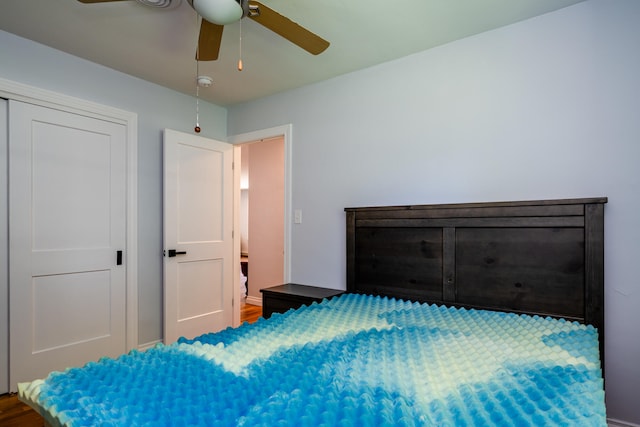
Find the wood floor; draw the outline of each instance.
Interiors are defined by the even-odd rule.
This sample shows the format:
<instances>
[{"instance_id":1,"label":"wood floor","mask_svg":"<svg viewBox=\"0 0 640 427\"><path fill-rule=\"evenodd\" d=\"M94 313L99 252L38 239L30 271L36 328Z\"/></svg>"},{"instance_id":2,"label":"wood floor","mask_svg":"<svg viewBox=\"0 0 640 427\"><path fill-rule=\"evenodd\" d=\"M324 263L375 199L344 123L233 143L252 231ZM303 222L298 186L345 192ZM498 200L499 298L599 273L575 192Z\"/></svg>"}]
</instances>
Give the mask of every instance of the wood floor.
<instances>
[{"instance_id":1,"label":"wood floor","mask_svg":"<svg viewBox=\"0 0 640 427\"><path fill-rule=\"evenodd\" d=\"M0 425L4 427L44 427L44 421L42 417L28 406L19 401L16 394L6 394L0 396Z\"/></svg>"},{"instance_id":2,"label":"wood floor","mask_svg":"<svg viewBox=\"0 0 640 427\"><path fill-rule=\"evenodd\" d=\"M258 320L262 315L262 307L254 305L243 303L241 307L241 322L245 322L252 323Z\"/></svg>"},{"instance_id":3,"label":"wood floor","mask_svg":"<svg viewBox=\"0 0 640 427\"><path fill-rule=\"evenodd\" d=\"M44 421L42 417L28 406L19 401L16 394L0 395L0 426L5 427L44 427ZM262 307L243 303L241 310L241 322L245 322L254 323L262 314Z\"/></svg>"}]
</instances>

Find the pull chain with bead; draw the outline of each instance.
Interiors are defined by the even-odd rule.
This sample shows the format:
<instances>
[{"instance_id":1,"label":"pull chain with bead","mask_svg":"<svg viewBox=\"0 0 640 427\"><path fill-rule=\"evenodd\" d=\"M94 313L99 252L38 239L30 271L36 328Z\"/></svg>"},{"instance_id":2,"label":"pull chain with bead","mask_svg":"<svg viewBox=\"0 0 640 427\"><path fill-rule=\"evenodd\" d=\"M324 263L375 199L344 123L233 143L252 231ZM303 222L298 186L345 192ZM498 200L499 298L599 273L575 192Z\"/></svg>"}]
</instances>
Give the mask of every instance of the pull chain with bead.
<instances>
[{"instance_id":1,"label":"pull chain with bead","mask_svg":"<svg viewBox=\"0 0 640 427\"><path fill-rule=\"evenodd\" d=\"M196 122L194 130L196 133L200 133L201 129L199 123L199 88L200 84L199 79L200 79L199 74L199 60L196 59Z\"/></svg>"}]
</instances>

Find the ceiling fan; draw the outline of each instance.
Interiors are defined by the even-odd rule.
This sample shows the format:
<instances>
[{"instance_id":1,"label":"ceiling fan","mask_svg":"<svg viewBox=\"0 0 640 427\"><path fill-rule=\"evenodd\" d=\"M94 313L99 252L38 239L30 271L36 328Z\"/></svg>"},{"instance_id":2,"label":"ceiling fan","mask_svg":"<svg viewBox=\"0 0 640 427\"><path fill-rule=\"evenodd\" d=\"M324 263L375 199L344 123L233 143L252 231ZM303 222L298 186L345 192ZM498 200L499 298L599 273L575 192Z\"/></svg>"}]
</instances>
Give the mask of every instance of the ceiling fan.
<instances>
[{"instance_id":1,"label":"ceiling fan","mask_svg":"<svg viewBox=\"0 0 640 427\"><path fill-rule=\"evenodd\" d=\"M196 59L200 61L210 61L218 59L224 25L232 23L246 17L251 19L283 37L301 48L314 55L320 54L329 47L329 42L325 40L284 16L259 2L252 0L186 0L202 18L196 54ZM180 0L135 0L148 6L165 7ZM78 0L79 2L89 4L94 3L115 2L124 0Z\"/></svg>"}]
</instances>

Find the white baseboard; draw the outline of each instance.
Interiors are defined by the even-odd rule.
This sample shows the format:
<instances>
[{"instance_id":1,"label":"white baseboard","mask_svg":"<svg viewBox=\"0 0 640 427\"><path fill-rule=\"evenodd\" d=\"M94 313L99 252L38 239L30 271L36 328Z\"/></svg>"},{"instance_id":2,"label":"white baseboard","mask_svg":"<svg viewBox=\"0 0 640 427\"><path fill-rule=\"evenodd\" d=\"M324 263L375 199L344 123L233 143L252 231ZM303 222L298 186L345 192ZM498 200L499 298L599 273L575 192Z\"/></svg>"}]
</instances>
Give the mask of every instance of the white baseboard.
<instances>
[{"instance_id":1,"label":"white baseboard","mask_svg":"<svg viewBox=\"0 0 640 427\"><path fill-rule=\"evenodd\" d=\"M138 350L141 351L145 351L153 347L162 342L161 340L156 340L147 343L141 344L138 345Z\"/></svg>"},{"instance_id":2,"label":"white baseboard","mask_svg":"<svg viewBox=\"0 0 640 427\"><path fill-rule=\"evenodd\" d=\"M607 423L608 427L640 427L640 425L638 424L623 421L615 419L607 418Z\"/></svg>"},{"instance_id":3,"label":"white baseboard","mask_svg":"<svg viewBox=\"0 0 640 427\"><path fill-rule=\"evenodd\" d=\"M247 295L245 303L258 306L262 306L262 299L261 297L248 296Z\"/></svg>"}]
</instances>

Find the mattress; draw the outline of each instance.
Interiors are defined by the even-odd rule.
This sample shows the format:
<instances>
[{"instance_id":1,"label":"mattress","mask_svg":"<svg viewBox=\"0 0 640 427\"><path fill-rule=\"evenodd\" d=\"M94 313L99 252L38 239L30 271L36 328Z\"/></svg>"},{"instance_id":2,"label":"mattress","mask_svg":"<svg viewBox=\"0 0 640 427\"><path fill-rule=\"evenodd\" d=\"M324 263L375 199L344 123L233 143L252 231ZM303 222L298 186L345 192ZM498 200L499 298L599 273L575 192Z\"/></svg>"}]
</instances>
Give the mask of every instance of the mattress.
<instances>
[{"instance_id":1,"label":"mattress","mask_svg":"<svg viewBox=\"0 0 640 427\"><path fill-rule=\"evenodd\" d=\"M348 294L235 328L141 351L133 351L114 359L102 359L80 367L52 373L45 379L19 385L19 398L37 409L51 425L76 426L457 426L606 426L603 384L599 358L597 330L590 326L556 319L479 310L467 310L364 295Z\"/></svg>"}]
</instances>

